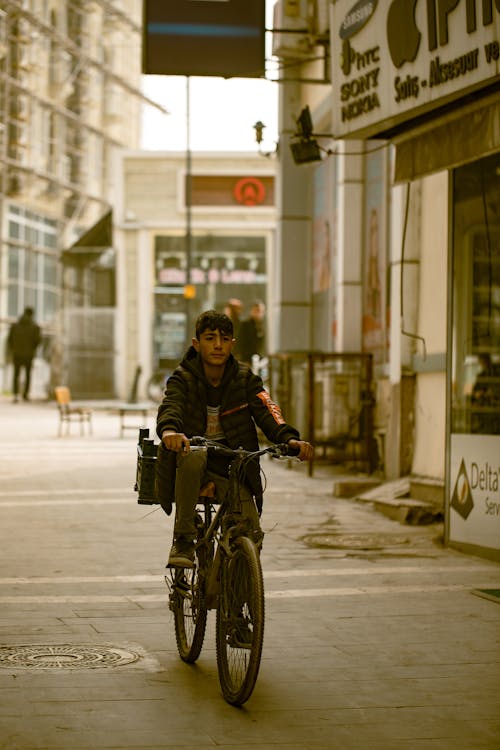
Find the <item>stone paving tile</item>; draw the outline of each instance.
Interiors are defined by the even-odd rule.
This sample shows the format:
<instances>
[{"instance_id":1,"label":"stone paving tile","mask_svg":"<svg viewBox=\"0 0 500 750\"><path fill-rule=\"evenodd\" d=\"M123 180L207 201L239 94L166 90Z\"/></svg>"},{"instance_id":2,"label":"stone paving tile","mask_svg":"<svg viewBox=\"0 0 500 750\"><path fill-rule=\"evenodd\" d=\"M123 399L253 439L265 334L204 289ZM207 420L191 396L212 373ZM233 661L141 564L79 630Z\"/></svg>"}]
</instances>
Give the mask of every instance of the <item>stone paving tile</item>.
<instances>
[{"instance_id":1,"label":"stone paving tile","mask_svg":"<svg viewBox=\"0 0 500 750\"><path fill-rule=\"evenodd\" d=\"M268 593L263 661L255 691L243 710L229 707L221 697L215 657L214 617L211 613L203 652L197 665L189 666L179 661L162 573L173 520L138 504L132 491L135 439L105 440L101 435L116 435L117 419L103 420L98 440L54 439L55 413L36 430L39 464L26 473L24 457L26 428L32 421L26 410L24 427L17 425L19 460L0 463L3 486L17 491L16 505L2 508L0 566L4 576L53 577L50 583L3 584L0 595L50 595L133 596L162 592L164 602L104 601L0 604L0 639L8 644L65 642L135 644L145 652L145 662L113 669L39 672L0 670L0 750L195 750L308 750L499 750L499 645L500 607L468 593L480 583L499 583L500 566L441 547L441 528L405 528L355 503L332 497L332 474L308 479L301 467L289 471L278 465L265 465L269 485L263 519L267 533L262 557ZM304 535L333 531L349 534L379 534L388 543L379 550L323 549L302 543ZM157 574L158 582L61 583L59 576L113 576ZM295 578L289 572L327 568L333 575ZM316 599L304 595L311 588L333 589L341 593ZM296 598L272 598L275 591L296 589L304 593ZM391 591L391 585L421 585L422 591ZM466 589L433 591L432 585L466 585ZM366 587L366 594L346 595L344 589ZM67 496L74 504L53 505ZM60 453L65 451L64 470L59 469ZM101 506L95 503L101 488L103 492ZM397 572L413 565L413 573ZM4 492L0 501L11 502Z\"/></svg>"}]
</instances>

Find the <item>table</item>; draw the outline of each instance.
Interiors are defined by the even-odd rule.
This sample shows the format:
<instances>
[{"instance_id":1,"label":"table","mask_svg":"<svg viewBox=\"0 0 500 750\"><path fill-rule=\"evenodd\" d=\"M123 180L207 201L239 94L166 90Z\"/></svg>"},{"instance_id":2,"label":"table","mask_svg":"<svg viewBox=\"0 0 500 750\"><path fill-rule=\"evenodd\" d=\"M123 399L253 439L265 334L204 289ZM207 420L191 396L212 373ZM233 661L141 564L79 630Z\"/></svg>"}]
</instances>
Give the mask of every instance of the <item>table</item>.
<instances>
[{"instance_id":1,"label":"table","mask_svg":"<svg viewBox=\"0 0 500 750\"><path fill-rule=\"evenodd\" d=\"M125 431L129 429L137 430L142 427L146 427L148 413L152 405L148 403L125 403L118 406L118 412L120 419L120 437L123 437ZM142 415L143 423L139 425L134 422L134 424L127 423L126 419L128 415L138 416Z\"/></svg>"}]
</instances>

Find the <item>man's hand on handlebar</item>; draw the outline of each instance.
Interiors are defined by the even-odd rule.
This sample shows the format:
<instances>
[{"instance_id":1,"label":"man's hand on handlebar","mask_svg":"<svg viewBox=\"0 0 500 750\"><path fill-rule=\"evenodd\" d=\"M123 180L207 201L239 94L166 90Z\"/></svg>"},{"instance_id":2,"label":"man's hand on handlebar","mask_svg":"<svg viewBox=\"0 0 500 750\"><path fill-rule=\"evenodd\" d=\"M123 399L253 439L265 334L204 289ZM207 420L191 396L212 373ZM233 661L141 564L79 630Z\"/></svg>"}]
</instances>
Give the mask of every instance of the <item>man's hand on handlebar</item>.
<instances>
[{"instance_id":1,"label":"man's hand on handlebar","mask_svg":"<svg viewBox=\"0 0 500 750\"><path fill-rule=\"evenodd\" d=\"M190 448L190 440L182 433L177 433L166 429L162 434L162 442L167 449L176 452L189 452Z\"/></svg>"},{"instance_id":2,"label":"man's hand on handlebar","mask_svg":"<svg viewBox=\"0 0 500 750\"><path fill-rule=\"evenodd\" d=\"M292 448L298 450L297 457L300 461L308 460L312 459L314 451L313 446L309 443L305 441L293 439L288 440L288 445Z\"/></svg>"}]
</instances>

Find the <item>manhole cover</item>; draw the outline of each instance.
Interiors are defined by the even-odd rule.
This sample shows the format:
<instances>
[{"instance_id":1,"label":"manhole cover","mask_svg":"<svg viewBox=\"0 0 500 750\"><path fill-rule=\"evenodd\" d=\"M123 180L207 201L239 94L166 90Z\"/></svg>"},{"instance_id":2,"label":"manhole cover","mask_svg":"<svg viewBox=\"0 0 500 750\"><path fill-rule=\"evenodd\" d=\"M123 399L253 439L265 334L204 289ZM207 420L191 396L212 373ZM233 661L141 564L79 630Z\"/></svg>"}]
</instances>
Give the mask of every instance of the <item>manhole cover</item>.
<instances>
[{"instance_id":1,"label":"manhole cover","mask_svg":"<svg viewBox=\"0 0 500 750\"><path fill-rule=\"evenodd\" d=\"M0 668L16 668L42 670L55 669L91 669L113 667L134 663L141 657L138 653L120 648L107 646L55 644L51 645L0 646Z\"/></svg>"},{"instance_id":2,"label":"manhole cover","mask_svg":"<svg viewBox=\"0 0 500 750\"><path fill-rule=\"evenodd\" d=\"M390 547L408 544L408 537L403 537L391 536L378 534L374 535L339 535L332 533L314 533L302 537L302 541L307 545L311 547L337 549L362 550L362 551L381 550Z\"/></svg>"}]
</instances>

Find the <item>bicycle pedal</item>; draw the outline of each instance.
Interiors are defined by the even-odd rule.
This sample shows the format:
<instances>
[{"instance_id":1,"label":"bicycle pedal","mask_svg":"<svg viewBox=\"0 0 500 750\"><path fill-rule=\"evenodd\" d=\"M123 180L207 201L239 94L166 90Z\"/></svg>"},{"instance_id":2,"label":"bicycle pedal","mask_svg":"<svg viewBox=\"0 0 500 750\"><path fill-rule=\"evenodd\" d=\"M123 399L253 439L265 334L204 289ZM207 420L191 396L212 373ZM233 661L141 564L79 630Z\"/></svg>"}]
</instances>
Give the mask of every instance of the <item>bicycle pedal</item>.
<instances>
[{"instance_id":1,"label":"bicycle pedal","mask_svg":"<svg viewBox=\"0 0 500 750\"><path fill-rule=\"evenodd\" d=\"M252 648L252 643L247 641L240 641L236 633L231 633L233 634L228 634L227 639L227 644L232 648L246 649L249 650Z\"/></svg>"}]
</instances>

